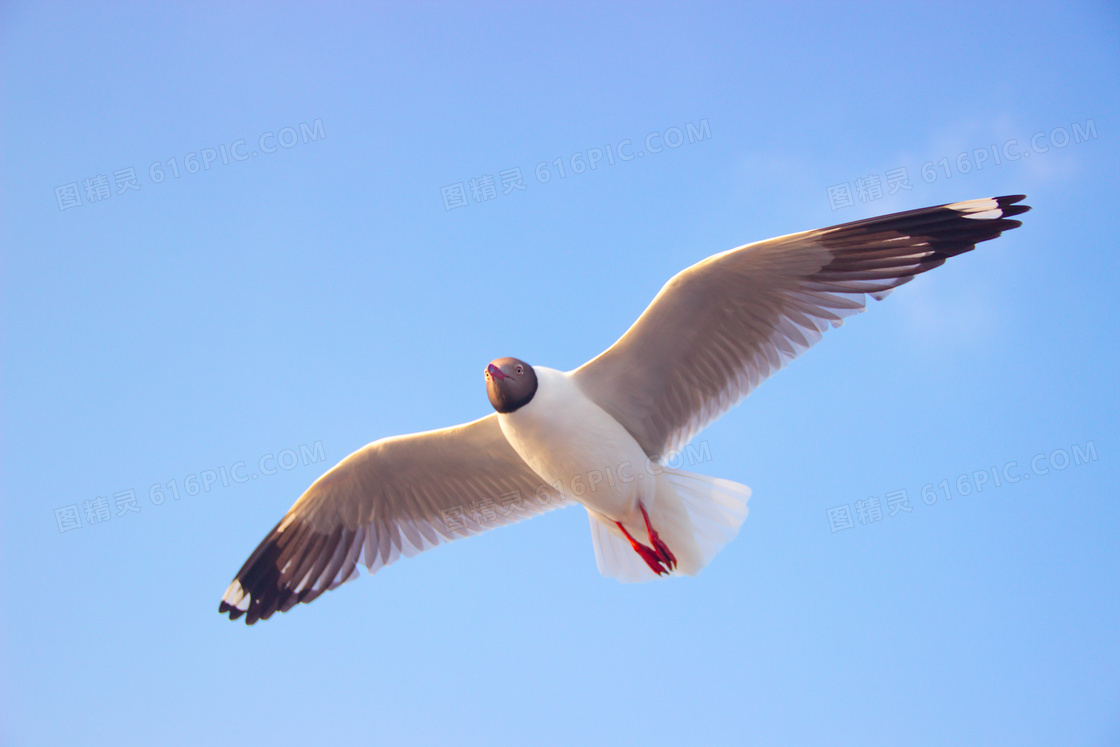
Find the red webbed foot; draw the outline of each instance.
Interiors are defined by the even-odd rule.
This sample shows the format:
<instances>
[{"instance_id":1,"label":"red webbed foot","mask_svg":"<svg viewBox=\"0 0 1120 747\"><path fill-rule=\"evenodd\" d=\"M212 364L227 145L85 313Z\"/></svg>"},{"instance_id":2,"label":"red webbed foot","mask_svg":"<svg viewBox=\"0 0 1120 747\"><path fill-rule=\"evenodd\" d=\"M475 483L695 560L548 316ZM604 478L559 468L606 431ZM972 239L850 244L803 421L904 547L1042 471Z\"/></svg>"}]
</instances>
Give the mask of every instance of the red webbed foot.
<instances>
[{"instance_id":1,"label":"red webbed foot","mask_svg":"<svg viewBox=\"0 0 1120 747\"><path fill-rule=\"evenodd\" d=\"M652 571L659 575L664 575L668 574L670 570L665 564L658 552L636 541L621 523L616 521L616 524L630 543L635 552L639 555Z\"/></svg>"},{"instance_id":2,"label":"red webbed foot","mask_svg":"<svg viewBox=\"0 0 1120 747\"><path fill-rule=\"evenodd\" d=\"M648 515L644 507L639 504L645 523L648 534L653 547L648 547L635 540L621 523L616 521L617 526L630 543L635 552L639 555L652 571L659 575L666 575L676 568L677 562L675 556L665 543L661 540L657 533L651 526Z\"/></svg>"},{"instance_id":3,"label":"red webbed foot","mask_svg":"<svg viewBox=\"0 0 1120 747\"><path fill-rule=\"evenodd\" d=\"M675 569L677 562L675 556L667 546L660 538L657 533L652 527L650 523L649 518L644 506L640 507L652 545L662 563L671 571Z\"/></svg>"}]
</instances>

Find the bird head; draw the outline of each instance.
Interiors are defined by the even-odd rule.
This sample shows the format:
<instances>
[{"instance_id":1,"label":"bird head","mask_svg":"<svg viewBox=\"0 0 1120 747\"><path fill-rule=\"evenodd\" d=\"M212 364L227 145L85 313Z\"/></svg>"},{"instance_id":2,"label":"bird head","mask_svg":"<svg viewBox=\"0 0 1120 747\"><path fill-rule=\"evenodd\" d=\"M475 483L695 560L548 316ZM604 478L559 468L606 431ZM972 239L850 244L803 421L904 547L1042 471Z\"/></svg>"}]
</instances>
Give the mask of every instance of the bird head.
<instances>
[{"instance_id":1,"label":"bird head","mask_svg":"<svg viewBox=\"0 0 1120 747\"><path fill-rule=\"evenodd\" d=\"M511 413L528 403L536 392L538 384L536 373L530 365L516 358L506 357L497 359L489 363L484 373L489 401L498 413Z\"/></svg>"}]
</instances>

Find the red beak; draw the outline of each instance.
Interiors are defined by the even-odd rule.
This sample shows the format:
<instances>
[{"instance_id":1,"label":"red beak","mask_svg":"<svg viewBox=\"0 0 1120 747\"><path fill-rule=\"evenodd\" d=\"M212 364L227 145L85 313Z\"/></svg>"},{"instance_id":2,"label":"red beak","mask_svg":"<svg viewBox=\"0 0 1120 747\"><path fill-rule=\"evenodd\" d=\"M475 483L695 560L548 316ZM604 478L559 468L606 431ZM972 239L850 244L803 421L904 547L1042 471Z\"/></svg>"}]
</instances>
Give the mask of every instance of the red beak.
<instances>
[{"instance_id":1,"label":"red beak","mask_svg":"<svg viewBox=\"0 0 1120 747\"><path fill-rule=\"evenodd\" d=\"M487 369L493 378L497 380L503 380L511 378L503 372L497 367L492 364L489 364Z\"/></svg>"}]
</instances>

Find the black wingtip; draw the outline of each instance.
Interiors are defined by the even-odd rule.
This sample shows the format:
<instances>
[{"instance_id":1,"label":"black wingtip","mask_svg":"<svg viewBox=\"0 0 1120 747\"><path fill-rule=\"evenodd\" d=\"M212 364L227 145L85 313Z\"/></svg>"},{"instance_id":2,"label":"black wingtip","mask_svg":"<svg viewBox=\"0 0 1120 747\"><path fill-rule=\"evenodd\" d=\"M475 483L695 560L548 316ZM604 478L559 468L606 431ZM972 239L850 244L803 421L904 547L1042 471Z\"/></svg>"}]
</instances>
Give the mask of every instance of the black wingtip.
<instances>
[{"instance_id":1,"label":"black wingtip","mask_svg":"<svg viewBox=\"0 0 1120 747\"><path fill-rule=\"evenodd\" d=\"M222 601L222 603L217 605L217 611L218 615L230 615L230 619L235 620L245 614L245 609L238 609L226 601Z\"/></svg>"},{"instance_id":2,"label":"black wingtip","mask_svg":"<svg viewBox=\"0 0 1120 747\"><path fill-rule=\"evenodd\" d=\"M245 614L245 611L231 605L224 601L222 601L219 606L219 614L229 614L229 619L234 621L237 620Z\"/></svg>"},{"instance_id":3,"label":"black wingtip","mask_svg":"<svg viewBox=\"0 0 1120 747\"><path fill-rule=\"evenodd\" d=\"M1002 217L1007 218L1024 213L1031 210L1031 206L1027 205L1016 204L1027 198L1026 195L1011 195L994 198L1003 214Z\"/></svg>"},{"instance_id":4,"label":"black wingtip","mask_svg":"<svg viewBox=\"0 0 1120 747\"><path fill-rule=\"evenodd\" d=\"M357 551L364 536L360 531L337 527L330 533L316 532L300 520L282 519L258 546L239 571L219 606L219 613L229 615L231 621L244 617L247 625L268 619L277 612L286 612L299 603L311 602L325 591L356 576Z\"/></svg>"}]
</instances>

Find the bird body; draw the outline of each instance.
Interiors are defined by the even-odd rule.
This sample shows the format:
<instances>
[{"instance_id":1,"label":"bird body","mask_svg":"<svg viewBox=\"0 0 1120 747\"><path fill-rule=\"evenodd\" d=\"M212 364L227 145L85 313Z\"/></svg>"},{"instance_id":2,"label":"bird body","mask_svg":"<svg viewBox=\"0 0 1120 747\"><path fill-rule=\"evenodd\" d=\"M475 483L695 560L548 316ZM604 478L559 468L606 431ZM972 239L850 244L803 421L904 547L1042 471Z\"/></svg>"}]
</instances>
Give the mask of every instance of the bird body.
<instances>
[{"instance_id":1,"label":"bird body","mask_svg":"<svg viewBox=\"0 0 1120 747\"><path fill-rule=\"evenodd\" d=\"M511 446L542 479L567 497L612 521L641 525L638 501L651 499L657 487L648 479L634 477L628 481L605 479L605 473L641 469L648 458L638 443L621 424L585 395L567 373L536 365L539 388L531 401L513 413L498 413L499 424ZM598 478L593 489L588 485L593 478Z\"/></svg>"},{"instance_id":2,"label":"bird body","mask_svg":"<svg viewBox=\"0 0 1120 747\"><path fill-rule=\"evenodd\" d=\"M590 515L593 530L604 529L618 540L629 542L626 536L640 538L647 534L646 516L672 550L681 573L694 576L705 564L691 520L664 467L650 458L626 428L593 401L578 386L571 374L537 365L538 388L529 402L511 413L498 413L499 424L509 443L534 472L564 496L583 505ZM607 575L618 576L611 569L600 568Z\"/></svg>"},{"instance_id":3,"label":"bird body","mask_svg":"<svg viewBox=\"0 0 1120 747\"><path fill-rule=\"evenodd\" d=\"M1028 211L1020 195L971 200L882 216L752 243L709 257L672 277L637 320L613 346L573 371L563 372L512 358L494 359L483 372L493 414L463 425L378 440L353 453L313 483L250 555L224 594L218 610L251 625L357 577L360 564L372 573L404 556L578 502L588 511L597 566L602 574L627 582L646 581L665 575L696 575L737 532L746 517L750 488L735 482L673 469L662 459L747 396L760 383L822 339L824 333L913 278L1022 224L1011 217Z\"/></svg>"}]
</instances>

